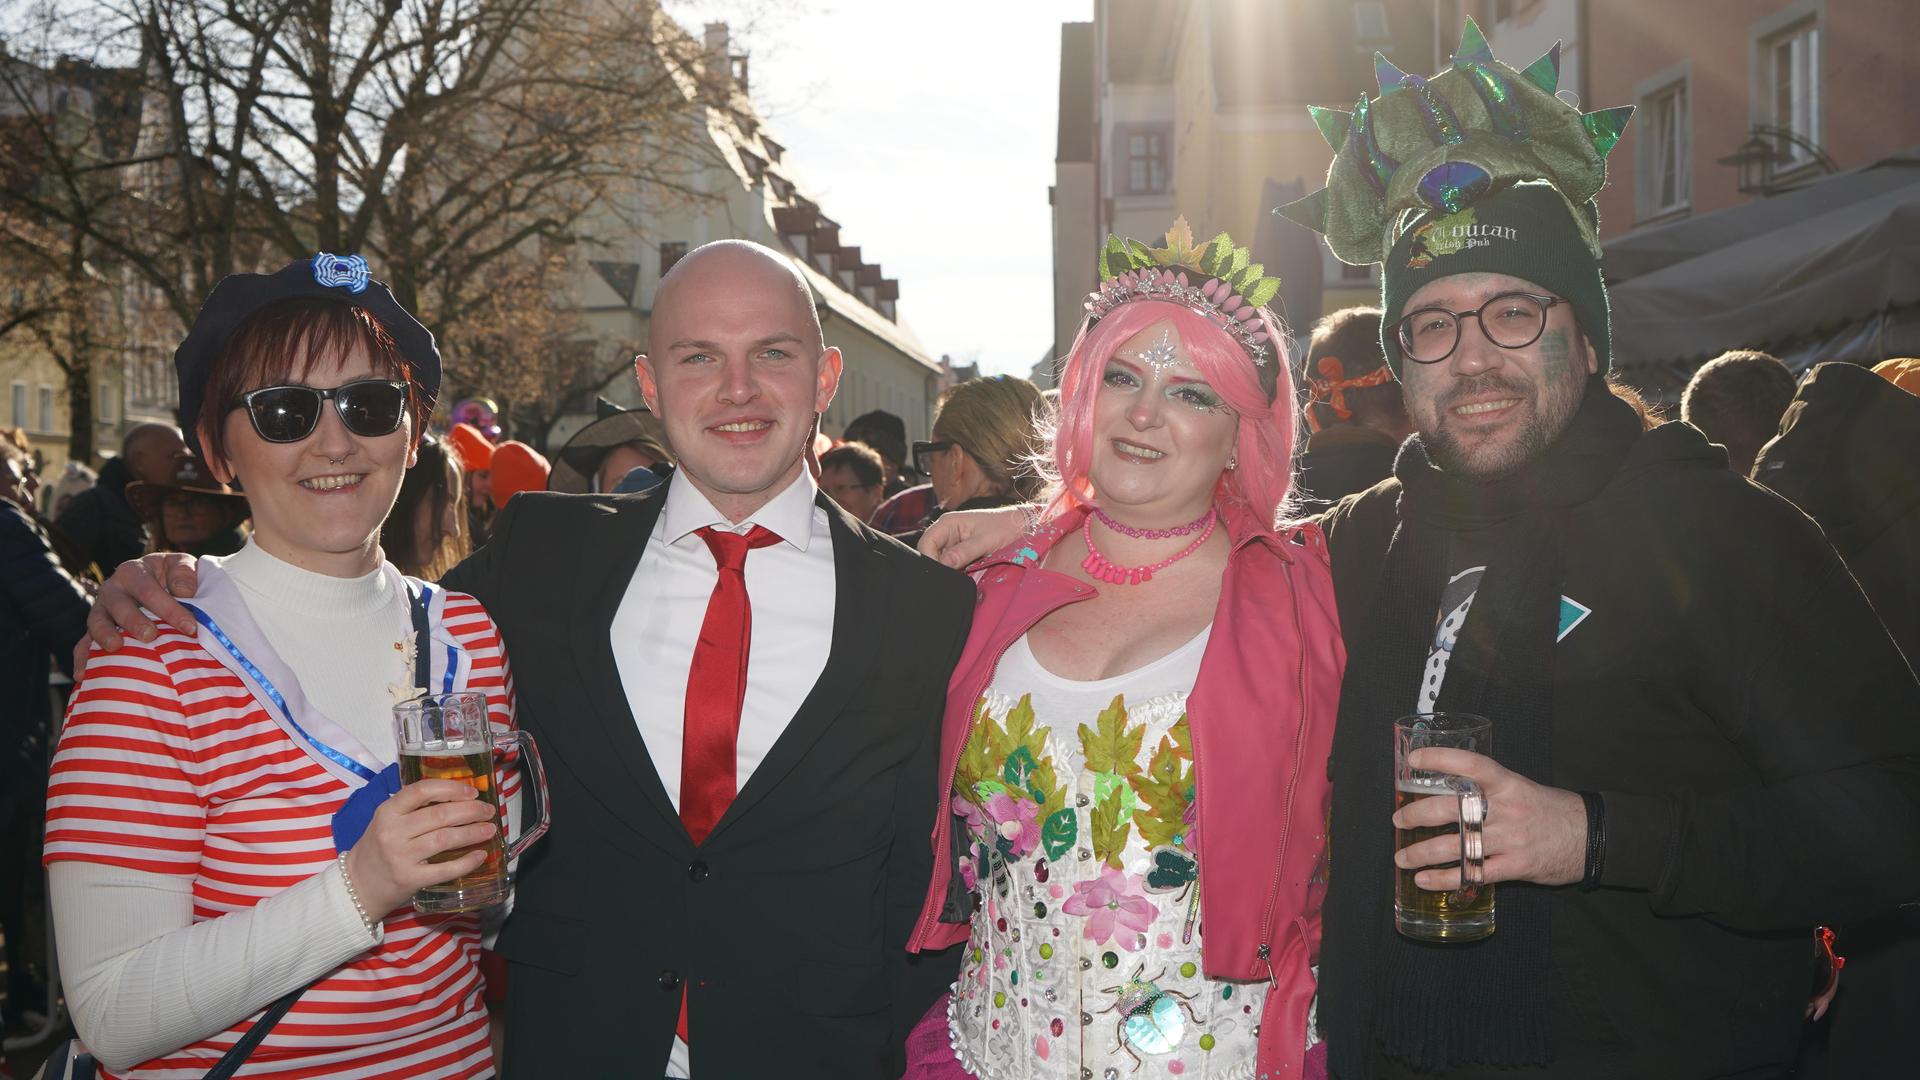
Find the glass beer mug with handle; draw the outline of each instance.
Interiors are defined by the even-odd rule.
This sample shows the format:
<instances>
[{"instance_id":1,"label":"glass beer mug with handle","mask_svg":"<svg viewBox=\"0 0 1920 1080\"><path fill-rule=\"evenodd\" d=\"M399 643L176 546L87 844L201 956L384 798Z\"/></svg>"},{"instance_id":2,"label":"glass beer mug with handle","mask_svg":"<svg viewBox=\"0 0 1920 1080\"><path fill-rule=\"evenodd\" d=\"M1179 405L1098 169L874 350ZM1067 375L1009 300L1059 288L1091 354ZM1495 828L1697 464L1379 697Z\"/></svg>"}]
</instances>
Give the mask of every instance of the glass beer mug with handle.
<instances>
[{"instance_id":1,"label":"glass beer mug with handle","mask_svg":"<svg viewBox=\"0 0 1920 1080\"><path fill-rule=\"evenodd\" d=\"M505 823L497 757L516 757L528 766L528 781L521 790L533 800L532 825L523 809L520 834L509 847L499 832L482 845L488 856L478 869L459 878L417 891L412 906L421 913L445 913L477 910L506 900L513 888L507 865L544 834L549 826L547 787L538 751L530 734L521 730L495 730L488 720L485 694L472 691L423 695L392 707L402 785L428 779L449 779L469 783ZM475 849L469 847L436 854L429 862L449 862Z\"/></svg>"},{"instance_id":2,"label":"glass beer mug with handle","mask_svg":"<svg viewBox=\"0 0 1920 1080\"><path fill-rule=\"evenodd\" d=\"M1491 722L1482 716L1459 712L1415 714L1394 722L1395 810L1431 796L1458 796L1461 888L1449 891L1429 891L1415 884L1416 870L1395 868L1395 928L1403 935L1414 940L1434 942L1467 942L1485 939L1495 931L1494 885L1485 882L1482 828L1486 814L1486 797L1479 785L1466 777L1413 768L1408 761L1412 751L1428 747L1456 748L1490 756L1492 748ZM1438 836L1454 834L1450 825L1395 830L1395 850ZM1445 869L1454 863L1424 869Z\"/></svg>"}]
</instances>

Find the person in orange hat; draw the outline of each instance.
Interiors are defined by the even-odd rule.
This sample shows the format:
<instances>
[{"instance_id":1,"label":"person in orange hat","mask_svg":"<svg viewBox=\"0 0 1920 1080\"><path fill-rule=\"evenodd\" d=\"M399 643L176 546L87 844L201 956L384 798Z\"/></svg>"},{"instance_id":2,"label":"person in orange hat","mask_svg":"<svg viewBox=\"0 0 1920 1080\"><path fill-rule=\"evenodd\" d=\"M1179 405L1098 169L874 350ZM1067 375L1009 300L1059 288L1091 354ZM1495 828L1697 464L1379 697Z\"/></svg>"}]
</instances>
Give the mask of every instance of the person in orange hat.
<instances>
[{"instance_id":1,"label":"person in orange hat","mask_svg":"<svg viewBox=\"0 0 1920 1080\"><path fill-rule=\"evenodd\" d=\"M491 483L491 464L495 446L479 429L468 423L454 423L451 428L446 441L460 461L465 475L465 486L467 501L468 535L473 546L483 545L489 534L493 507L490 497Z\"/></svg>"},{"instance_id":2,"label":"person in orange hat","mask_svg":"<svg viewBox=\"0 0 1920 1080\"><path fill-rule=\"evenodd\" d=\"M544 491L551 468L547 459L529 445L516 441L507 441L494 448L491 464L490 497L496 512L504 507L512 496L523 491Z\"/></svg>"}]
</instances>

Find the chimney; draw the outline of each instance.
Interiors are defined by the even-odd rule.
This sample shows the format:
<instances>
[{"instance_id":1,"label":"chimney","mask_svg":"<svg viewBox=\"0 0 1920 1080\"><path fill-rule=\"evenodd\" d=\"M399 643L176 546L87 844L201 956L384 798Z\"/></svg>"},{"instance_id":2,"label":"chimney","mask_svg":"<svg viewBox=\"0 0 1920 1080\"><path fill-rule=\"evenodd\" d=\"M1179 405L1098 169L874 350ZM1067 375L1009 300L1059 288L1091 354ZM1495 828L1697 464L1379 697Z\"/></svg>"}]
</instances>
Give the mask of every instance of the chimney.
<instances>
[{"instance_id":1,"label":"chimney","mask_svg":"<svg viewBox=\"0 0 1920 1080\"><path fill-rule=\"evenodd\" d=\"M704 46L710 62L714 67L724 69L729 48L729 26L726 21L706 23L704 29Z\"/></svg>"}]
</instances>

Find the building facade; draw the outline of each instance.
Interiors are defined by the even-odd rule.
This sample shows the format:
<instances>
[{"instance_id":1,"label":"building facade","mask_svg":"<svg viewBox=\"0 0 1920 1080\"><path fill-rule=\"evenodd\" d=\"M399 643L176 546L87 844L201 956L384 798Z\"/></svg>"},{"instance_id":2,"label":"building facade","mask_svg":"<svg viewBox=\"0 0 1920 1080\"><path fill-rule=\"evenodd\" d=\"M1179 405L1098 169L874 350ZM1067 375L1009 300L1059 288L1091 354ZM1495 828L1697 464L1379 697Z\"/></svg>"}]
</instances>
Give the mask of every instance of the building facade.
<instances>
[{"instance_id":1,"label":"building facade","mask_svg":"<svg viewBox=\"0 0 1920 1080\"><path fill-rule=\"evenodd\" d=\"M1333 154L1306 112L1309 104L1347 108L1362 91L1373 92L1372 52L1422 57L1431 49L1433 5L1415 0L1309 0L1283 5L1257 0L1097 0L1094 21L1063 27L1058 151L1053 192L1055 267L1055 355L1064 356L1080 317L1080 301L1097 283L1097 248L1107 233L1157 241L1176 216L1184 216L1199 237L1227 230L1284 283L1277 308L1299 337L1327 310L1377 302L1377 279L1370 268L1340 264L1314 235L1272 215L1272 209L1321 186Z\"/></svg>"},{"instance_id":2,"label":"building facade","mask_svg":"<svg viewBox=\"0 0 1920 1080\"><path fill-rule=\"evenodd\" d=\"M854 416L879 408L903 417L909 440L926 438L943 371L896 312L901 287L808 192L799 171L751 104L747 57L734 51L726 23L712 23L704 29L705 79L724 82L728 108L700 104L691 86L677 146L696 146L678 192L636 187L623 192L582 230L608 239L584 252L570 303L579 309L587 331L609 356L643 347L653 300L662 275L688 250L717 239L742 239L761 243L791 258L811 287L827 343L842 350L844 370L838 394L822 421L823 431L836 436ZM622 367L597 390L601 396L631 409L642 406L631 367ZM591 398L578 403L579 411L561 416L545 434L549 447L557 447L593 418Z\"/></svg>"}]
</instances>

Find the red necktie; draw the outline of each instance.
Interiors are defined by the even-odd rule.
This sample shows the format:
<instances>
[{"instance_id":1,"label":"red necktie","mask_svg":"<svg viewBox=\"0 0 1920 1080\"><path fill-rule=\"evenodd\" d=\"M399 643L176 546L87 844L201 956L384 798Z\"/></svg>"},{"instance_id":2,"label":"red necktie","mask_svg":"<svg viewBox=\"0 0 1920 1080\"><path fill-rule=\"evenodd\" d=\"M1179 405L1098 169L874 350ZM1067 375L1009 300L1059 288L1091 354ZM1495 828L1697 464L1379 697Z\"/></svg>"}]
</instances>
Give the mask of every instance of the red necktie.
<instances>
[{"instance_id":1,"label":"red necktie","mask_svg":"<svg viewBox=\"0 0 1920 1080\"><path fill-rule=\"evenodd\" d=\"M685 699L679 809L685 827L696 846L704 842L737 793L737 738L746 688L751 634L751 608L744 578L746 552L778 542L779 536L757 525L746 535L707 527L696 530L714 557L719 572L692 657ZM686 999L684 992L677 1032L683 1041L687 1040Z\"/></svg>"}]
</instances>

